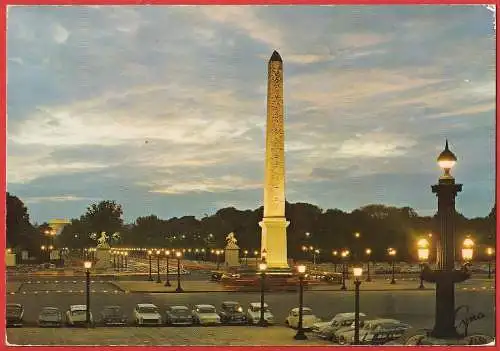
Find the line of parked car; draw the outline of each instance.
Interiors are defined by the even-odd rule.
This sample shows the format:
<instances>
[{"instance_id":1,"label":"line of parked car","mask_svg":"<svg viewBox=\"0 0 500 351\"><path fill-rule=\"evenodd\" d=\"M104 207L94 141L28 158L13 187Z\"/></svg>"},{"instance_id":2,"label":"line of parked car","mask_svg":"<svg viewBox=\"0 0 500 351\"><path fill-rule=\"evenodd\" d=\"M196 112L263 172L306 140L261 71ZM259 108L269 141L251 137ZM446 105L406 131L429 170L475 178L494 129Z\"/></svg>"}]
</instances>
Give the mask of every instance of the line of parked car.
<instances>
[{"instance_id":1,"label":"line of parked car","mask_svg":"<svg viewBox=\"0 0 500 351\"><path fill-rule=\"evenodd\" d=\"M91 312L89 317L92 325L100 324L106 326L122 326L132 324L139 326L151 325L155 326L170 325L208 325L231 324L257 324L260 319L260 302L253 302L249 304L246 313L238 302L228 301L222 303L218 312L215 306L207 304L194 305L192 309L181 305L168 307L163 315L156 305L147 303L137 304L133 311L133 320L130 321L123 309L119 306L104 306L97 321ZM71 305L64 315L58 307L43 307L39 314L37 322L40 327L53 327L87 325L87 305ZM9 303L6 307L6 326L11 327L18 327L23 326L24 309L21 304ZM268 324L274 324L274 317L266 303L264 309L264 318Z\"/></svg>"},{"instance_id":2,"label":"line of parked car","mask_svg":"<svg viewBox=\"0 0 500 351\"><path fill-rule=\"evenodd\" d=\"M191 309L186 306L179 305L167 307L163 315L156 305L148 303L137 304L133 310L131 323L137 326L159 326L226 325L253 325L258 323L261 315L261 302L250 302L245 312L240 303L233 301L224 301L218 311L215 306L208 304L197 304ZM303 320L302 324L304 329L312 332L319 337L342 345L351 344L354 340L354 312L336 314L330 321L323 321L314 314L310 307L302 307ZM360 313L360 342L366 344L381 344L400 338L411 326L398 320L383 318L368 318L365 313ZM57 307L43 307L38 317L38 326L43 327L53 327L86 325L86 305L71 305L64 315ZM120 306L105 306L100 313L98 324L105 326L122 326L129 325L129 319ZM22 326L24 310L22 305L10 303L7 306L7 326ZM284 322L289 328L298 328L299 320L299 308L292 308ZM267 324L272 325L277 322L268 305L264 303L264 318ZM90 319L92 325L97 324L91 312Z\"/></svg>"}]
</instances>

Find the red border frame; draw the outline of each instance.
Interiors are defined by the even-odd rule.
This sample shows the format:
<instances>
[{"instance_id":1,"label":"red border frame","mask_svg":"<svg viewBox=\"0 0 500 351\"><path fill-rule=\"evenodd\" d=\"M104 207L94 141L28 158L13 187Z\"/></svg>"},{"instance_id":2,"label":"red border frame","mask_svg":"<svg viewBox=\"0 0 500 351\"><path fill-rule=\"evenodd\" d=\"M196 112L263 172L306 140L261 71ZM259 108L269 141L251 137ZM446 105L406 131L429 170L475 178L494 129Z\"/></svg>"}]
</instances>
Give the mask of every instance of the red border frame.
<instances>
[{"instance_id":1,"label":"red border frame","mask_svg":"<svg viewBox=\"0 0 500 351\"><path fill-rule=\"evenodd\" d=\"M331 1L317 0L165 0L40 0L3 0L0 9L0 21L2 29L0 67L6 78L6 6L11 5L84 5L98 4L129 5L157 4L174 5L178 4L191 5L207 5L214 4L237 5L296 5L333 4L370 5L383 4L387 5L398 4L402 5L419 4L461 4L465 5L478 4L500 4L500 0L492 1L464 0L352 0L335 0ZM289 350L302 351L312 347L317 351L331 351L332 346L298 346L288 347L280 346L276 347L270 346L189 346L185 347L173 346L131 346L125 347L119 346L123 349L143 351L145 347L149 350L181 349L188 351L197 351L213 349L246 351L261 350ZM1 113L4 118L0 118L0 129L5 132L0 134L0 144L3 148L0 158L0 162L3 167L0 177L0 185L6 190L6 79L0 84L0 103ZM0 284L0 306L1 311L0 330L5 330L5 310L1 306L5 306L6 294L5 284ZM355 347L335 346L335 349L357 349L366 348L371 350L384 348L396 351L406 350L404 346L385 347L381 346L359 346ZM39 346L37 350L49 350L53 348L84 350L96 349L96 346ZM496 141L496 182L495 193L496 203L500 205L500 194L498 190L498 156L500 152L500 144ZM452 351L470 350L469 346L455 347L438 347L412 346L421 349L431 349L435 351L454 349ZM27 349L34 346L6 346L6 333L3 333L0 349ZM6 192L2 191L0 197L0 218L5 218ZM497 348L497 346L474 346L475 351L489 351ZM495 335L500 335L499 314L497 308ZM0 235L5 237L6 223L2 220L0 224ZM107 346L98 346L99 350L105 351L110 350L115 351L117 347ZM497 70L496 97L497 107L499 100L498 89L500 89ZM3 247L0 251L0 262L5 262L5 250ZM0 269L0 277L4 283L6 278L5 269ZM498 110L496 112L496 140L498 140ZM499 294L495 293L496 306L500 306ZM499 290L500 284L497 278L495 292ZM500 232L500 226L497 219L496 231ZM498 239L496 245L496 252L500 252ZM496 266L500 261L500 257L496 254ZM498 51L498 38L495 45ZM496 58L498 67L498 55ZM497 206L497 218L499 211Z\"/></svg>"}]
</instances>

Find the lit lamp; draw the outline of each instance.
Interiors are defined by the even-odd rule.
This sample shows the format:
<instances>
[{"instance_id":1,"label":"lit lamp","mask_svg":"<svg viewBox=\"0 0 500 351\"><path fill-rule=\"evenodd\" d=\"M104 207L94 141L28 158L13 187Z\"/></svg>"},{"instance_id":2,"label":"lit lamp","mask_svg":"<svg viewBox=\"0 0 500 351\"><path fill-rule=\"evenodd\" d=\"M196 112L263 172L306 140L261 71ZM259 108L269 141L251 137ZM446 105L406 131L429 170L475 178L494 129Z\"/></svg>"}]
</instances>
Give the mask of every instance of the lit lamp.
<instances>
[{"instance_id":1,"label":"lit lamp","mask_svg":"<svg viewBox=\"0 0 500 351\"><path fill-rule=\"evenodd\" d=\"M183 292L183 290L181 286L180 271L180 261L182 256L182 252L177 250L175 255L177 260L177 285L176 292Z\"/></svg>"},{"instance_id":2,"label":"lit lamp","mask_svg":"<svg viewBox=\"0 0 500 351\"><path fill-rule=\"evenodd\" d=\"M259 268L261 280L261 290L260 311L260 318L258 324L259 326L263 327L267 327L267 324L265 320L264 312L265 308L264 297L265 281L265 277L267 266L265 262L265 257L264 257L262 262L259 264ZM261 253L264 254L264 252Z\"/></svg>"},{"instance_id":3,"label":"lit lamp","mask_svg":"<svg viewBox=\"0 0 500 351\"><path fill-rule=\"evenodd\" d=\"M392 248L389 248L388 250L388 254L392 259L392 276L390 284L396 284L395 277L395 262L396 250Z\"/></svg>"},{"instance_id":4,"label":"lit lamp","mask_svg":"<svg viewBox=\"0 0 500 351\"><path fill-rule=\"evenodd\" d=\"M244 250L245 265L248 266L248 250Z\"/></svg>"},{"instance_id":5,"label":"lit lamp","mask_svg":"<svg viewBox=\"0 0 500 351\"><path fill-rule=\"evenodd\" d=\"M367 282L371 282L370 267L371 256L372 250L369 248L368 247L365 251L365 253L367 257L367 277L365 281Z\"/></svg>"},{"instance_id":6,"label":"lit lamp","mask_svg":"<svg viewBox=\"0 0 500 351\"><path fill-rule=\"evenodd\" d=\"M297 270L299 278L299 318L297 332L295 336L294 335L294 339L299 340L305 340L308 338L307 337L304 332L303 327L303 283L305 275L306 270L306 266L304 265L298 265Z\"/></svg>"},{"instance_id":7,"label":"lit lamp","mask_svg":"<svg viewBox=\"0 0 500 351\"><path fill-rule=\"evenodd\" d=\"M92 265L92 261L85 261L84 263L84 267L86 271L86 321L87 327L91 327L90 307L90 269Z\"/></svg>"},{"instance_id":8,"label":"lit lamp","mask_svg":"<svg viewBox=\"0 0 500 351\"><path fill-rule=\"evenodd\" d=\"M494 254L494 250L492 247L488 247L486 250L486 253L488 257L488 279L491 279L492 275L492 259Z\"/></svg>"},{"instance_id":9,"label":"lit lamp","mask_svg":"<svg viewBox=\"0 0 500 351\"><path fill-rule=\"evenodd\" d=\"M428 261L429 255L429 243L427 239L423 238L422 238L418 240L417 245L417 251L418 259L420 262L421 269L419 290L420 289L424 289L425 287L423 283L423 276L424 262Z\"/></svg>"},{"instance_id":10,"label":"lit lamp","mask_svg":"<svg viewBox=\"0 0 500 351\"><path fill-rule=\"evenodd\" d=\"M362 267L354 267L353 270L353 275L355 279L354 281L355 287L355 316L354 323L354 345L359 345L360 343L359 336L360 322L359 317L360 311L359 304L360 296L359 296L361 281L360 277L361 278L363 271Z\"/></svg>"},{"instance_id":11,"label":"lit lamp","mask_svg":"<svg viewBox=\"0 0 500 351\"><path fill-rule=\"evenodd\" d=\"M129 255L128 251L126 251L124 252L125 260L125 268L128 268L128 255Z\"/></svg>"},{"instance_id":12,"label":"lit lamp","mask_svg":"<svg viewBox=\"0 0 500 351\"><path fill-rule=\"evenodd\" d=\"M473 252L474 242L472 239L468 238L467 238L463 241L462 252L462 257L464 261L468 263L468 262L472 261L473 257Z\"/></svg>"}]
</instances>

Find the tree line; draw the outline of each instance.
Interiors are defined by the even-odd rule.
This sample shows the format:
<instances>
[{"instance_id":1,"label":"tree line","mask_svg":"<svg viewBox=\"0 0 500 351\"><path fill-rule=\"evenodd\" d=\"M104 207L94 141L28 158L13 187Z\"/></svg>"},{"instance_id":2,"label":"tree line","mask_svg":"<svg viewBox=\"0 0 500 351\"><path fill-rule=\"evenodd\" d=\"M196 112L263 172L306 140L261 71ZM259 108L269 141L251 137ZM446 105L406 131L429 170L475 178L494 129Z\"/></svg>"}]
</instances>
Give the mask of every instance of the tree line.
<instances>
[{"instance_id":1,"label":"tree line","mask_svg":"<svg viewBox=\"0 0 500 351\"><path fill-rule=\"evenodd\" d=\"M292 203L286 202L285 211L290 224L287 229L288 256L296 259L308 257L318 249L317 257L328 261L332 256L332 252L348 249L361 260L366 248L371 248L371 260L386 260L388 247L396 249L398 259L406 260L416 257L416 242L420 237L427 236L432 245L436 237L429 237L428 233L436 233L437 225L436 216L419 216L416 211L409 207L396 207L378 204L372 204L347 212L337 209L322 209L315 205L306 203ZM120 241L115 245L125 247L205 248L224 248L226 236L231 232L235 233L240 249L249 251L249 256L260 248L261 230L258 223L262 220L263 206L253 210L239 210L233 207L222 208L210 216L206 215L199 219L194 216L187 216L163 219L154 214L137 218L133 223L124 223L122 206L114 201L107 200L96 203L92 203L80 217L72 219L57 237L55 243L56 247L80 248L95 247L96 243L90 237L89 233L120 233ZM30 223L28 211L20 199L7 193L7 247L27 249L36 255L45 239L44 232L49 226L46 222L40 225ZM469 219L456 212L456 244L458 253L460 243L467 235L471 235L477 245L479 256L483 247L494 246L496 224L495 205L487 216Z\"/></svg>"}]
</instances>

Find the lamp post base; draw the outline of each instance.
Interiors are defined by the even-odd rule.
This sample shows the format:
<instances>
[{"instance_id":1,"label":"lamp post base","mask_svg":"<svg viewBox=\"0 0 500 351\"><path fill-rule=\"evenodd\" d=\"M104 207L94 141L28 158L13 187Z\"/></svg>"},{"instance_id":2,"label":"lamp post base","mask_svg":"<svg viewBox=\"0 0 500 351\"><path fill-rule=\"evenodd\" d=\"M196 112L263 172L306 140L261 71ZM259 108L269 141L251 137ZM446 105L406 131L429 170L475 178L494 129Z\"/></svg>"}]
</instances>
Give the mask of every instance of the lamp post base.
<instances>
[{"instance_id":1,"label":"lamp post base","mask_svg":"<svg viewBox=\"0 0 500 351\"><path fill-rule=\"evenodd\" d=\"M266 320L262 320L263 319L259 320L259 321L257 325L261 327L267 327L268 325L267 321Z\"/></svg>"},{"instance_id":2,"label":"lamp post base","mask_svg":"<svg viewBox=\"0 0 500 351\"><path fill-rule=\"evenodd\" d=\"M164 285L165 286L170 287L171 285L169 281L166 281Z\"/></svg>"},{"instance_id":3,"label":"lamp post base","mask_svg":"<svg viewBox=\"0 0 500 351\"><path fill-rule=\"evenodd\" d=\"M295 336L294 337L295 340L306 340L308 339L303 330L298 330Z\"/></svg>"},{"instance_id":4,"label":"lamp post base","mask_svg":"<svg viewBox=\"0 0 500 351\"><path fill-rule=\"evenodd\" d=\"M185 292L184 291L182 288L178 287L177 287L175 291L179 293L181 292Z\"/></svg>"}]
</instances>

